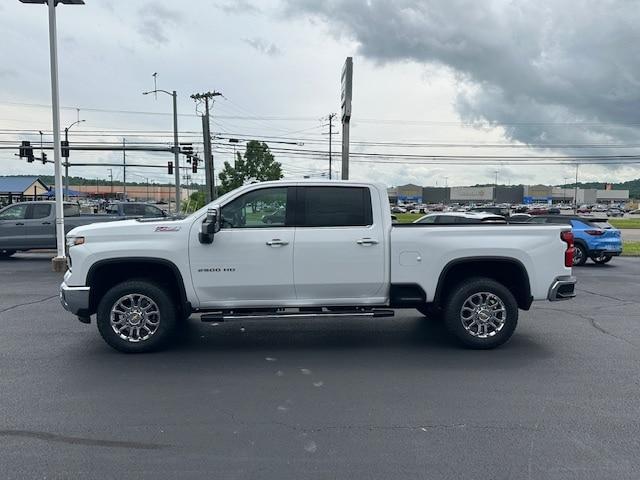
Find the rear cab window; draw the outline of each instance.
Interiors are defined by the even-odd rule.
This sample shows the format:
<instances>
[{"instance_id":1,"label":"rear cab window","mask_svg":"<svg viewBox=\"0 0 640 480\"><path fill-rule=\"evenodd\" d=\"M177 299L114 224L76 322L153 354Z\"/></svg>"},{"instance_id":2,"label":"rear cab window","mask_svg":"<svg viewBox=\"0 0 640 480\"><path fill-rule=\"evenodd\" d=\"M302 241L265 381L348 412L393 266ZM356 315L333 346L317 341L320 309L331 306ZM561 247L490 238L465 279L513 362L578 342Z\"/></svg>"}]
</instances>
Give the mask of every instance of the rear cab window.
<instances>
[{"instance_id":1,"label":"rear cab window","mask_svg":"<svg viewBox=\"0 0 640 480\"><path fill-rule=\"evenodd\" d=\"M30 219L41 219L46 218L50 216L51 210L52 205L44 203L40 204L32 204L28 217Z\"/></svg>"},{"instance_id":2,"label":"rear cab window","mask_svg":"<svg viewBox=\"0 0 640 480\"><path fill-rule=\"evenodd\" d=\"M366 187L353 187L306 186L298 188L296 225L303 227L334 227L369 226L373 224L373 216L370 190Z\"/></svg>"}]
</instances>

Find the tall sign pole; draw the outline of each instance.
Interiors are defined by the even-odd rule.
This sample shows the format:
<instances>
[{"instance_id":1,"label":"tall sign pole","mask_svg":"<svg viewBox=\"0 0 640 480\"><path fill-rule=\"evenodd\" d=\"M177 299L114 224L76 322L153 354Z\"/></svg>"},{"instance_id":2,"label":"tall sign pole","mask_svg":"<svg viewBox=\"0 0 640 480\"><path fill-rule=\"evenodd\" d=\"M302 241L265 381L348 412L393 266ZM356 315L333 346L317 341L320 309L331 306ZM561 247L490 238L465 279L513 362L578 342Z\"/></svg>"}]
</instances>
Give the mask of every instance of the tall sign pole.
<instances>
[{"instance_id":1,"label":"tall sign pole","mask_svg":"<svg viewBox=\"0 0 640 480\"><path fill-rule=\"evenodd\" d=\"M353 65L352 57L347 57L342 70L341 79L341 91L342 135L342 173L341 177L344 181L349 179L349 172L350 122L352 107L352 87Z\"/></svg>"}]
</instances>

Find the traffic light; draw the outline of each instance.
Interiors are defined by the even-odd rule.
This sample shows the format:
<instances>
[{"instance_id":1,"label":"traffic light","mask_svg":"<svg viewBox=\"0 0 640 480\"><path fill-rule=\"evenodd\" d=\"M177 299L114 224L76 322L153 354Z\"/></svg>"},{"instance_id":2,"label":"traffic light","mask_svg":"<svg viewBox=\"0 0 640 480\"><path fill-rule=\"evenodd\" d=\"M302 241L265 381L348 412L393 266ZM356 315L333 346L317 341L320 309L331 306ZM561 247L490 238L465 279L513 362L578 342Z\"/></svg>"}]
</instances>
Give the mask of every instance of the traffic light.
<instances>
[{"instance_id":1,"label":"traffic light","mask_svg":"<svg viewBox=\"0 0 640 480\"><path fill-rule=\"evenodd\" d=\"M29 141L22 141L20 146L19 149L19 157L21 158L25 158L26 156L28 163L32 163L34 160L33 152L33 148L30 143Z\"/></svg>"},{"instance_id":2,"label":"traffic light","mask_svg":"<svg viewBox=\"0 0 640 480\"><path fill-rule=\"evenodd\" d=\"M197 173L198 169L198 161L197 157L193 157L192 162L192 173Z\"/></svg>"},{"instance_id":3,"label":"traffic light","mask_svg":"<svg viewBox=\"0 0 640 480\"><path fill-rule=\"evenodd\" d=\"M65 158L69 158L69 142L66 140L62 140L61 143L61 156Z\"/></svg>"},{"instance_id":4,"label":"traffic light","mask_svg":"<svg viewBox=\"0 0 640 480\"><path fill-rule=\"evenodd\" d=\"M192 143L180 143L182 153L186 155L189 157L193 155L193 148Z\"/></svg>"},{"instance_id":5,"label":"traffic light","mask_svg":"<svg viewBox=\"0 0 640 480\"><path fill-rule=\"evenodd\" d=\"M173 174L173 163L172 161L168 161L168 174Z\"/></svg>"},{"instance_id":6,"label":"traffic light","mask_svg":"<svg viewBox=\"0 0 640 480\"><path fill-rule=\"evenodd\" d=\"M47 162L47 156L45 152L42 152L41 155L41 160L43 164L46 164Z\"/></svg>"}]
</instances>

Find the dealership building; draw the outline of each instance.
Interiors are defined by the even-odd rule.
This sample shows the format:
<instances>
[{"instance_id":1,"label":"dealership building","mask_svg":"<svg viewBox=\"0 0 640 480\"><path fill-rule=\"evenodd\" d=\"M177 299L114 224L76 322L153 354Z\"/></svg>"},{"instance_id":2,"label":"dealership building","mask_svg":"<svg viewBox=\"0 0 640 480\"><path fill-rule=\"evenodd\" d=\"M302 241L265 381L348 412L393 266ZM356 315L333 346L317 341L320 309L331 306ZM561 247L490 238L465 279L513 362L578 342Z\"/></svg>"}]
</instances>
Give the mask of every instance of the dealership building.
<instances>
[{"instance_id":1,"label":"dealership building","mask_svg":"<svg viewBox=\"0 0 640 480\"><path fill-rule=\"evenodd\" d=\"M621 203L629 200L629 190L597 189L577 189L577 203L575 199L576 190L572 188L564 188L545 185L492 186L462 187L423 187L413 184L408 184L400 186L389 188L388 193L390 201L395 204L414 203L498 203L521 204L544 203L573 203L584 204L607 203Z\"/></svg>"}]
</instances>

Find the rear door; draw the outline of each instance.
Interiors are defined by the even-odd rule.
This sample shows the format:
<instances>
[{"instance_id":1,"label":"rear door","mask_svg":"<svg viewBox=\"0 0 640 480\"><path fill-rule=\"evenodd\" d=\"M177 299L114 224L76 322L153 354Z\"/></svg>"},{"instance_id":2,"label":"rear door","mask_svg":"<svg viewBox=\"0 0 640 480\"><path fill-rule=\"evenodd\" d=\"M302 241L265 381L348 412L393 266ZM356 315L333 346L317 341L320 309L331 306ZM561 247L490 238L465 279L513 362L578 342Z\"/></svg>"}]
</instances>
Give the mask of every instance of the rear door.
<instances>
[{"instance_id":1,"label":"rear door","mask_svg":"<svg viewBox=\"0 0 640 480\"><path fill-rule=\"evenodd\" d=\"M381 217L381 213L374 217L370 188L363 186L300 186L297 191L295 248L294 253L294 279L297 299L306 302L324 304L354 304L370 302L372 298L384 297L385 255L383 226L375 223L372 219Z\"/></svg>"},{"instance_id":2,"label":"rear door","mask_svg":"<svg viewBox=\"0 0 640 480\"><path fill-rule=\"evenodd\" d=\"M56 246L55 235L55 221L52 214L53 206L49 203L31 203L27 211L27 216L25 220L25 243L31 248L52 248Z\"/></svg>"},{"instance_id":3,"label":"rear door","mask_svg":"<svg viewBox=\"0 0 640 480\"><path fill-rule=\"evenodd\" d=\"M28 208L28 204L16 204L8 207L0 213L0 248L26 248L24 240L25 229L24 226Z\"/></svg>"}]
</instances>

